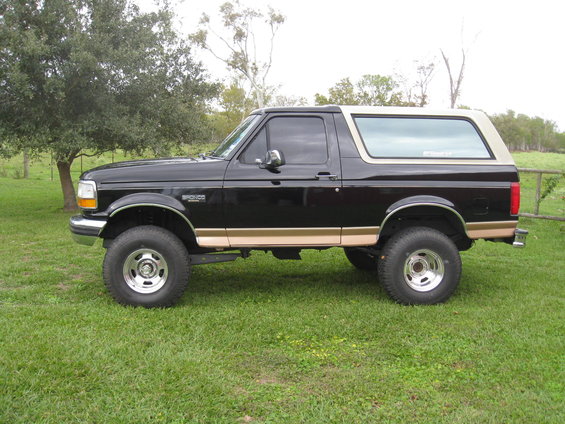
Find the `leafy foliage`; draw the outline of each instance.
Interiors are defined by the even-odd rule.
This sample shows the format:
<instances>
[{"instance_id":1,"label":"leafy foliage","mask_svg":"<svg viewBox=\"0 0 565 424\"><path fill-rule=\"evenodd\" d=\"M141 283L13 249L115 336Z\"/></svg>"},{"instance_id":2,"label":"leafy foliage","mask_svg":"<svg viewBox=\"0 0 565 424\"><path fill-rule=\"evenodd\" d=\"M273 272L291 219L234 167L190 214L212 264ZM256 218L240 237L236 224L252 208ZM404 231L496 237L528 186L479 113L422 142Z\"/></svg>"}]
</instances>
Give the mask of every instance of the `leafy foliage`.
<instances>
[{"instance_id":1,"label":"leafy foliage","mask_svg":"<svg viewBox=\"0 0 565 424\"><path fill-rule=\"evenodd\" d=\"M558 133L556 125L553 121L545 120L539 117L532 117L522 114L517 114L509 109L506 113L493 115L490 117L497 130L511 151L530 151L532 150L544 152L553 151L553 152L565 150L565 134Z\"/></svg>"},{"instance_id":2,"label":"leafy foliage","mask_svg":"<svg viewBox=\"0 0 565 424\"><path fill-rule=\"evenodd\" d=\"M564 175L555 175L557 176L552 176L544 180L543 185L543 189L541 193L540 194L540 202L543 200L552 193L554 192L558 185L559 185L560 181L564 179Z\"/></svg>"},{"instance_id":3,"label":"leafy foliage","mask_svg":"<svg viewBox=\"0 0 565 424\"><path fill-rule=\"evenodd\" d=\"M141 13L135 5L127 0L53 0L46 2L33 1L3 0L1 4L0 42L0 126L11 141L6 151L26 148L33 152L52 151L60 172L66 209L74 208L74 191L69 173L70 163L86 149L96 154L118 148L128 151L151 149L160 155L177 145L198 140L203 134L202 117L206 109L206 101L215 93L216 87L205 81L202 68L191 59L189 46L180 41L172 26L172 12L165 4L155 13Z\"/></svg>"},{"instance_id":4,"label":"leafy foliage","mask_svg":"<svg viewBox=\"0 0 565 424\"><path fill-rule=\"evenodd\" d=\"M326 96L318 93L315 96L315 104L320 105L330 104L351 105L384 106L401 106L407 104L398 88L397 82L391 76L369 75L364 75L355 85L348 77L341 80L328 90L330 95Z\"/></svg>"},{"instance_id":5,"label":"leafy foliage","mask_svg":"<svg viewBox=\"0 0 565 424\"><path fill-rule=\"evenodd\" d=\"M222 140L252 111L257 107L255 102L252 98L248 96L245 89L241 83L241 79L234 79L229 86L225 87L219 97L219 104L223 110L211 113L207 118L211 129L210 141L217 142ZM301 106L306 105L306 99L302 97L287 96L281 95L268 96L265 100L270 107Z\"/></svg>"},{"instance_id":6,"label":"leafy foliage","mask_svg":"<svg viewBox=\"0 0 565 424\"><path fill-rule=\"evenodd\" d=\"M428 93L430 84L435 75L436 67L435 57L430 59L416 60L414 62L416 66L413 78L408 78L402 75L395 75L396 78L404 88L404 96L406 100L406 104L409 106L425 107L429 102L429 95Z\"/></svg>"},{"instance_id":7,"label":"leafy foliage","mask_svg":"<svg viewBox=\"0 0 565 424\"><path fill-rule=\"evenodd\" d=\"M208 116L208 121L212 130L211 139L215 141L220 141L227 135L255 108L255 104L253 100L247 96L245 89L239 84L239 80L234 80L229 86L224 88L219 97L219 101L222 111L213 113Z\"/></svg>"}]
</instances>

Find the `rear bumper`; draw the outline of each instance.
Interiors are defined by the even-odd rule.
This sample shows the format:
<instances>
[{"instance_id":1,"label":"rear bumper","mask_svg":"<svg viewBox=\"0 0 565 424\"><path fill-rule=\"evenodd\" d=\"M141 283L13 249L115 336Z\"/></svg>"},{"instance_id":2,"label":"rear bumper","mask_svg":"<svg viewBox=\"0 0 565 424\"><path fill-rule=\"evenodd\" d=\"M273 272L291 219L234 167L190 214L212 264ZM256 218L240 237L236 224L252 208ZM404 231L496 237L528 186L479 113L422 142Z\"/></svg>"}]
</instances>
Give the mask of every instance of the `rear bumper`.
<instances>
[{"instance_id":1,"label":"rear bumper","mask_svg":"<svg viewBox=\"0 0 565 424\"><path fill-rule=\"evenodd\" d=\"M514 240L512 244L514 248L515 247L520 248L525 247L526 241L526 236L528 235L528 231L526 230L517 228L515 231L514 236Z\"/></svg>"},{"instance_id":2,"label":"rear bumper","mask_svg":"<svg viewBox=\"0 0 565 424\"><path fill-rule=\"evenodd\" d=\"M85 245L92 246L104 228L107 222L106 220L98 220L86 218L80 215L72 216L69 223L70 231L75 242Z\"/></svg>"}]
</instances>

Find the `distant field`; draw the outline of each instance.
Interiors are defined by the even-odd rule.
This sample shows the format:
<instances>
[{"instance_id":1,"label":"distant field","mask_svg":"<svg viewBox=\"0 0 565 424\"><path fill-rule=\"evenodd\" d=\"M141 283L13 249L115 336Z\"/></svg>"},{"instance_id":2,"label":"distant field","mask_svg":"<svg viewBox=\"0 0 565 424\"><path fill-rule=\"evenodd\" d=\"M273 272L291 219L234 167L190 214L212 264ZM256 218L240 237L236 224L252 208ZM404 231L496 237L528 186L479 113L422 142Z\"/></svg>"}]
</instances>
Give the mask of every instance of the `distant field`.
<instances>
[{"instance_id":1,"label":"distant field","mask_svg":"<svg viewBox=\"0 0 565 424\"><path fill-rule=\"evenodd\" d=\"M20 159L0 162L0 357L0 423L273 423L564 423L565 373L565 270L563 266L565 223L525 219L519 224L530 231L526 249L481 241L464 254L461 287L446 305L403 307L390 301L372 274L358 271L349 264L340 249L303 253L304 261L279 261L264 253L253 253L250 259L193 268L193 279L179 305L166 311L125 308L115 304L102 285L101 266L104 250L99 243L91 248L72 243L68 230L69 214L61 212L62 199L57 179L50 181L49 159L32 163L31 180L13 179ZM519 166L565 169L564 155L521 153L514 156ZM551 213L563 213L563 185L546 205ZM106 157L85 161L84 168L110 161ZM532 189L529 181L523 181L524 189Z\"/></svg>"},{"instance_id":2,"label":"distant field","mask_svg":"<svg viewBox=\"0 0 565 424\"><path fill-rule=\"evenodd\" d=\"M558 170L565 171L565 154L549 153L530 152L526 153L514 153L513 156L517 166L525 168L544 169ZM565 217L565 177L562 177L556 189L541 202L539 214L546 215ZM522 173L520 177L521 181L522 197L521 212L533 213L534 211L536 182L537 174L527 173ZM555 175L546 174L542 177L545 184L549 178L555 178ZM542 184L542 191L544 186Z\"/></svg>"},{"instance_id":3,"label":"distant field","mask_svg":"<svg viewBox=\"0 0 565 424\"><path fill-rule=\"evenodd\" d=\"M139 159L150 158L154 157L149 153L140 156L138 155L126 154L120 150L113 153L106 153L100 156L94 157L84 157L76 159L73 163L71 171L74 179L76 180L82 172L97 166L103 165L108 163ZM42 154L37 157L32 158L30 164L30 178L34 179L51 180L52 176L54 180L58 179L57 169L55 164L51 165L51 159L49 155ZM10 159L4 159L0 158L0 177L9 177L17 179L22 178L23 174L23 158L20 154ZM183 151L184 156L196 156L200 153L210 152L217 145L209 144L199 144L195 145L186 146Z\"/></svg>"}]
</instances>

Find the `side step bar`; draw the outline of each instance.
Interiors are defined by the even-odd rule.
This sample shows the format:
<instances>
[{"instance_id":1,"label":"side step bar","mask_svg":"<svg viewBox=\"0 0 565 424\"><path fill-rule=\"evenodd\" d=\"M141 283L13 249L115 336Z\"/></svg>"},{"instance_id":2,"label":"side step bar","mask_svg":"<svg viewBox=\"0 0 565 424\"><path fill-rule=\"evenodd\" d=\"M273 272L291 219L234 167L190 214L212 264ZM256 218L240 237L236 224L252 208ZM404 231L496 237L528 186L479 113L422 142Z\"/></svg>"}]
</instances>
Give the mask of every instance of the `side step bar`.
<instances>
[{"instance_id":1,"label":"side step bar","mask_svg":"<svg viewBox=\"0 0 565 424\"><path fill-rule=\"evenodd\" d=\"M191 265L196 265L216 263L233 261L244 256L240 253L232 253L230 254L193 254L189 255Z\"/></svg>"}]
</instances>

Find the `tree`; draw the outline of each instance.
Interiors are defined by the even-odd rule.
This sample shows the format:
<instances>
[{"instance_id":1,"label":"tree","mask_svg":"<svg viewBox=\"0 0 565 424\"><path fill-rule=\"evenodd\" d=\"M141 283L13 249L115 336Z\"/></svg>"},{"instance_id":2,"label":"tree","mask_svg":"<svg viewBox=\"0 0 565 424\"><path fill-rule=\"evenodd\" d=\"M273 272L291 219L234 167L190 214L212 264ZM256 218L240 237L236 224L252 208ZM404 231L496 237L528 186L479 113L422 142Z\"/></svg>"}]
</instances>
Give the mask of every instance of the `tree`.
<instances>
[{"instance_id":1,"label":"tree","mask_svg":"<svg viewBox=\"0 0 565 424\"><path fill-rule=\"evenodd\" d=\"M215 57L225 63L229 69L244 77L250 85L250 92L255 99L256 107L264 107L267 99L273 90L267 83L267 78L273 62L274 42L278 30L285 20L284 16L273 9L269 6L265 13L255 9L244 7L239 0L228 2L222 4L219 9L223 25L229 36L223 36L212 27L210 17L206 14L202 15L198 31L188 37L192 42L199 47L208 51ZM259 58L260 48L254 29L260 19L267 25L269 32L269 40L266 54L264 59ZM223 47L213 47L209 41L210 33Z\"/></svg>"},{"instance_id":2,"label":"tree","mask_svg":"<svg viewBox=\"0 0 565 424\"><path fill-rule=\"evenodd\" d=\"M398 84L391 76L371 75L364 75L357 84L359 104L379 106L392 105L404 105L402 95L398 90Z\"/></svg>"},{"instance_id":3,"label":"tree","mask_svg":"<svg viewBox=\"0 0 565 424\"><path fill-rule=\"evenodd\" d=\"M76 209L75 194L70 172L73 161L81 155L96 155L119 148L138 152L149 149L161 154L181 143L188 143L200 138L206 104L217 88L204 80L202 67L192 60L189 47L180 41L172 26L172 13L165 4L157 12L143 13L129 0L0 0L0 126L10 141L10 151L51 152L58 168L64 199L64 210Z\"/></svg>"},{"instance_id":4,"label":"tree","mask_svg":"<svg viewBox=\"0 0 565 424\"><path fill-rule=\"evenodd\" d=\"M394 79L401 88L405 106L420 107L425 107L429 102L428 90L435 73L435 69L436 65L435 58L426 58L412 61L413 66L407 73L403 72L395 72Z\"/></svg>"},{"instance_id":5,"label":"tree","mask_svg":"<svg viewBox=\"0 0 565 424\"><path fill-rule=\"evenodd\" d=\"M406 105L401 92L398 89L398 85L392 77L388 76L376 75L365 75L354 85L348 77L341 80L328 90L329 96L322 95L318 93L314 96L316 105L332 104L353 105L394 106Z\"/></svg>"},{"instance_id":6,"label":"tree","mask_svg":"<svg viewBox=\"0 0 565 424\"><path fill-rule=\"evenodd\" d=\"M2 128L0 123L0 158L9 158L17 154L16 146L17 142L14 138L13 135Z\"/></svg>"},{"instance_id":7,"label":"tree","mask_svg":"<svg viewBox=\"0 0 565 424\"><path fill-rule=\"evenodd\" d=\"M416 92L414 100L415 100L415 105L419 107L425 107L429 102L428 90L430 82L432 81L435 71L435 59L427 63L419 63L416 70L417 74L416 80L414 84L414 89Z\"/></svg>"},{"instance_id":8,"label":"tree","mask_svg":"<svg viewBox=\"0 0 565 424\"><path fill-rule=\"evenodd\" d=\"M563 133L558 133L556 137L557 141L558 151L560 153L565 153L565 132L561 132Z\"/></svg>"},{"instance_id":9,"label":"tree","mask_svg":"<svg viewBox=\"0 0 565 424\"><path fill-rule=\"evenodd\" d=\"M333 87L329 88L329 96L325 96L318 93L315 94L315 101L316 105L336 104L347 105L357 105L359 101L353 84L349 78L344 78L335 84Z\"/></svg>"},{"instance_id":10,"label":"tree","mask_svg":"<svg viewBox=\"0 0 565 424\"><path fill-rule=\"evenodd\" d=\"M23 178L25 179L29 178L29 168L30 160L28 152L26 148L23 152Z\"/></svg>"},{"instance_id":11,"label":"tree","mask_svg":"<svg viewBox=\"0 0 565 424\"><path fill-rule=\"evenodd\" d=\"M222 111L212 113L208 117L210 123L210 127L212 132L211 139L215 141L220 141L236 127L255 107L253 100L248 97L244 89L241 85L240 79L234 79L228 87L224 87L219 97L219 103L222 108Z\"/></svg>"},{"instance_id":12,"label":"tree","mask_svg":"<svg viewBox=\"0 0 565 424\"><path fill-rule=\"evenodd\" d=\"M531 117L521 114L517 114L510 109L506 113L493 115L490 117L497 130L511 151L527 151L531 150L542 151L558 151L563 148L563 135L557 132L557 128L555 122L543 119L539 117Z\"/></svg>"},{"instance_id":13,"label":"tree","mask_svg":"<svg viewBox=\"0 0 565 424\"><path fill-rule=\"evenodd\" d=\"M440 50L443 59L448 73L450 85L450 107L455 108L458 99L461 93L461 87L464 75L465 62L466 58L466 53L464 49L461 49L461 64L458 72L455 70L452 71L450 60L445 54L441 48Z\"/></svg>"},{"instance_id":14,"label":"tree","mask_svg":"<svg viewBox=\"0 0 565 424\"><path fill-rule=\"evenodd\" d=\"M308 105L307 99L305 97L279 94L274 96L269 103L271 107L291 107L304 106Z\"/></svg>"},{"instance_id":15,"label":"tree","mask_svg":"<svg viewBox=\"0 0 565 424\"><path fill-rule=\"evenodd\" d=\"M253 109L255 106L253 101L248 97L247 97L244 89L238 81L233 81L229 87L225 87L220 96L219 102L228 118L234 125L238 125Z\"/></svg>"}]
</instances>

